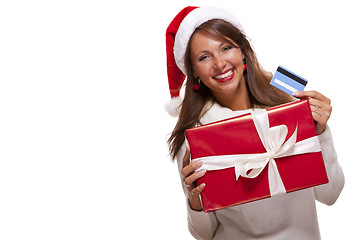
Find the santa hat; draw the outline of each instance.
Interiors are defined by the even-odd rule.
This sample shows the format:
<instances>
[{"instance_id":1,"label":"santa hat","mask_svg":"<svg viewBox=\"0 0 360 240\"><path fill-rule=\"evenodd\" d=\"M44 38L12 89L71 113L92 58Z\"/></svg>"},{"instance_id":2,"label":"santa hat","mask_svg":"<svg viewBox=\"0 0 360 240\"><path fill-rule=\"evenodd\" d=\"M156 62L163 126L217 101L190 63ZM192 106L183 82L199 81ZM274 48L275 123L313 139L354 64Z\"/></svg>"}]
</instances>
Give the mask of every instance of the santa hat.
<instances>
[{"instance_id":1,"label":"santa hat","mask_svg":"<svg viewBox=\"0 0 360 240\"><path fill-rule=\"evenodd\" d=\"M226 21L237 27L240 31L245 32L237 19L233 15L222 9L211 7L198 7L188 6L181 10L175 17L169 25L166 31L166 44L167 64L167 68L169 87L171 97L171 101L165 106L167 111L173 116L178 116L180 109L179 105L183 102L180 96L180 90L186 77L186 71L184 61L185 54L188 43L194 31L202 24L213 19L221 19Z\"/></svg>"}]
</instances>

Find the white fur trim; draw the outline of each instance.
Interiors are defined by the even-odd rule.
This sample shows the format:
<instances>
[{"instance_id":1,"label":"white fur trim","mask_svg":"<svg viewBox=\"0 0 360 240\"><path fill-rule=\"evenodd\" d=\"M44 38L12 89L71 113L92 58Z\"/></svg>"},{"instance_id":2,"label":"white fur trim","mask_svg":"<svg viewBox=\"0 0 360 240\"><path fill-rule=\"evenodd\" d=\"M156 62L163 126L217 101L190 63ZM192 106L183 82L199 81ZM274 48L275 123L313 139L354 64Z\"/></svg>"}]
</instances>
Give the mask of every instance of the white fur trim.
<instances>
[{"instance_id":1,"label":"white fur trim","mask_svg":"<svg viewBox=\"0 0 360 240\"><path fill-rule=\"evenodd\" d=\"M180 113L181 108L180 107L182 103L183 100L182 97L178 96L180 97L175 97L171 98L171 99L165 106L166 111L172 116L174 117L178 117Z\"/></svg>"},{"instance_id":2,"label":"white fur trim","mask_svg":"<svg viewBox=\"0 0 360 240\"><path fill-rule=\"evenodd\" d=\"M187 46L191 36L198 26L199 26L203 23L213 19L221 19L226 21L232 24L244 33L243 28L237 18L228 12L222 9L214 7L201 7L195 9L188 14L183 20L180 25L175 37L174 48L174 54L176 63L180 70L186 75L186 71L184 63L184 58Z\"/></svg>"}]
</instances>

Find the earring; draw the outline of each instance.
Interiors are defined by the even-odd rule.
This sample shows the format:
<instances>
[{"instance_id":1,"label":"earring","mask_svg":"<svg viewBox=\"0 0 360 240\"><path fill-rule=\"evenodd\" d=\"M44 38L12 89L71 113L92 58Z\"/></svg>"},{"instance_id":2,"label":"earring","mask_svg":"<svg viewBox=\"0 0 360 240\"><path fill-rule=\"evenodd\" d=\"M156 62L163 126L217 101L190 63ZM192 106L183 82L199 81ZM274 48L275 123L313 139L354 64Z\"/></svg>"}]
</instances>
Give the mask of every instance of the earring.
<instances>
[{"instance_id":1,"label":"earring","mask_svg":"<svg viewBox=\"0 0 360 240\"><path fill-rule=\"evenodd\" d=\"M200 88L200 80L198 76L194 81L193 88L194 91L198 91Z\"/></svg>"},{"instance_id":2,"label":"earring","mask_svg":"<svg viewBox=\"0 0 360 240\"><path fill-rule=\"evenodd\" d=\"M247 69L247 65L245 64L243 64L243 71L244 73Z\"/></svg>"},{"instance_id":3,"label":"earring","mask_svg":"<svg viewBox=\"0 0 360 240\"><path fill-rule=\"evenodd\" d=\"M243 72L245 72L247 70L246 59L243 59Z\"/></svg>"}]
</instances>

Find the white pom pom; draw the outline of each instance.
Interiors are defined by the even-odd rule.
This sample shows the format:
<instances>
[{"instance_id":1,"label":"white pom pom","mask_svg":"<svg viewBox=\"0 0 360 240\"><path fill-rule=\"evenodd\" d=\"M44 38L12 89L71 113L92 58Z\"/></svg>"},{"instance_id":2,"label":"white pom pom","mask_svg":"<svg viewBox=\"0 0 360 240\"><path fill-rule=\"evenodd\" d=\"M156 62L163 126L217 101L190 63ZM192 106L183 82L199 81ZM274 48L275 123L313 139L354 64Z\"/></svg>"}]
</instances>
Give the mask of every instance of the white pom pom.
<instances>
[{"instance_id":1,"label":"white pom pom","mask_svg":"<svg viewBox=\"0 0 360 240\"><path fill-rule=\"evenodd\" d=\"M180 107L183 100L181 96L172 98L171 99L165 106L166 111L172 116L174 117L178 117L180 113L181 108Z\"/></svg>"}]
</instances>

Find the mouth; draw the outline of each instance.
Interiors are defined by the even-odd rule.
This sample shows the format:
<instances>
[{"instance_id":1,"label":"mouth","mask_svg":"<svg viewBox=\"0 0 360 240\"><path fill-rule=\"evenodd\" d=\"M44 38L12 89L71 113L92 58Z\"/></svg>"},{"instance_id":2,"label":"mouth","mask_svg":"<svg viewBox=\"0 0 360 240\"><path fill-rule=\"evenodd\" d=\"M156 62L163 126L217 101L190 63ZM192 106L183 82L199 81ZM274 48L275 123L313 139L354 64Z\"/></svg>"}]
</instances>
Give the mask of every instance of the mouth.
<instances>
[{"instance_id":1,"label":"mouth","mask_svg":"<svg viewBox=\"0 0 360 240\"><path fill-rule=\"evenodd\" d=\"M222 73L216 75L212 77L214 79L219 82L226 82L231 80L234 76L234 68L233 68L231 69L230 69Z\"/></svg>"}]
</instances>

